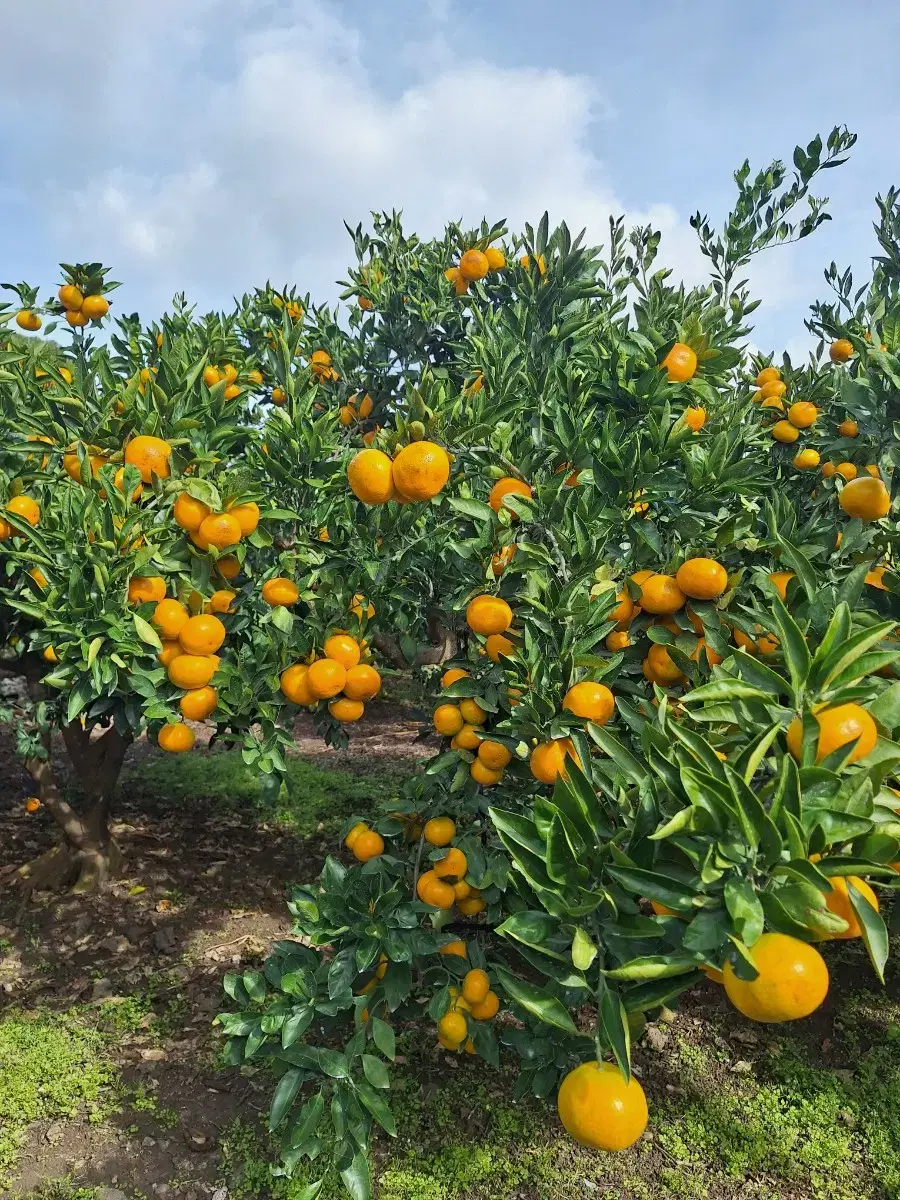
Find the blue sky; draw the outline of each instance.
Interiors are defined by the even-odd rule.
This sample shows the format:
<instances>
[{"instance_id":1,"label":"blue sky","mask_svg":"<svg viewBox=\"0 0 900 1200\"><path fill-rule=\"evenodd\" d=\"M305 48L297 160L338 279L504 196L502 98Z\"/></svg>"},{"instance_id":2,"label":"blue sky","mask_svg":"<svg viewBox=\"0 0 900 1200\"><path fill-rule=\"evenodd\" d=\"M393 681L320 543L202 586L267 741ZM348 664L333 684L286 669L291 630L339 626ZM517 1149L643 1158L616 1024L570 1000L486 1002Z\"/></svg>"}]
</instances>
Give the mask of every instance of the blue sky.
<instances>
[{"instance_id":1,"label":"blue sky","mask_svg":"<svg viewBox=\"0 0 900 1200\"><path fill-rule=\"evenodd\" d=\"M55 285L57 262L101 258L123 282L121 307L155 317L179 289L204 307L227 306L232 296L266 280L295 282L321 299L332 299L349 255L342 219L354 224L374 208L403 207L409 224L428 234L450 219L508 218L514 228L549 211L602 241L609 211L663 228L662 259L691 282L703 275L688 217L697 207L720 222L734 196L731 172L747 156L756 167L842 122L860 134L849 164L823 178L835 220L802 246L777 250L761 259L752 276L764 298L754 339L762 348L808 347L802 323L809 302L823 293L822 269L833 258L864 273L872 250L873 195L900 180L900 85L896 69L900 8L895 0L872 0L850 8L833 0L754 3L642 0L630 6L598 0L378 0L129 0L45 0L0 9L0 163L0 261L3 278Z\"/></svg>"}]
</instances>

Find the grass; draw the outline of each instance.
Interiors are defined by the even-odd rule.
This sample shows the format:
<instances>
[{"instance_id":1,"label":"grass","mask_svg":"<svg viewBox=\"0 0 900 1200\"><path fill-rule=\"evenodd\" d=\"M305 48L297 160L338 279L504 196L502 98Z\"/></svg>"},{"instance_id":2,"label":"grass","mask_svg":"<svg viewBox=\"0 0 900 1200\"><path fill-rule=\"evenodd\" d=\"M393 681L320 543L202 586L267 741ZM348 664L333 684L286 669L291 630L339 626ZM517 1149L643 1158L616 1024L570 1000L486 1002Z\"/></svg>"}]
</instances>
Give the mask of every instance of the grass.
<instances>
[{"instance_id":1,"label":"grass","mask_svg":"<svg viewBox=\"0 0 900 1200\"><path fill-rule=\"evenodd\" d=\"M106 1102L117 1074L107 1057L104 1037L74 1014L27 1013L11 1011L0 1020L0 1185L4 1185L14 1168L29 1127L34 1121L73 1117L85 1110L92 1121L101 1121L106 1111Z\"/></svg>"},{"instance_id":2,"label":"grass","mask_svg":"<svg viewBox=\"0 0 900 1200\"><path fill-rule=\"evenodd\" d=\"M138 789L167 806L195 800L199 797L210 798L231 809L251 804L267 819L304 837L335 831L354 812L372 812L377 804L394 794L403 776L398 768L386 769L384 773L362 779L346 771L317 766L294 756L288 759L286 780L276 794L271 795L265 778L244 764L239 751L228 750L206 754L148 757L123 775L121 786L126 790Z\"/></svg>"}]
</instances>

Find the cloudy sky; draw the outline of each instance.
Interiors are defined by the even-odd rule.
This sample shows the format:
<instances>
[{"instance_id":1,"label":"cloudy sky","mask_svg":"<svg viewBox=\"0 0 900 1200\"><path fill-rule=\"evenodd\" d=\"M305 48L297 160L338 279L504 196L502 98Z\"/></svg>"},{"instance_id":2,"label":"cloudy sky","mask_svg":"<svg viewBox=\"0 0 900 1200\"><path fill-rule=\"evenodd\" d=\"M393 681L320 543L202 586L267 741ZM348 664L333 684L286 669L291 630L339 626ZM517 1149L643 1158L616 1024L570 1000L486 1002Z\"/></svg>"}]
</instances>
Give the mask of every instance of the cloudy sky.
<instances>
[{"instance_id":1,"label":"cloudy sky","mask_svg":"<svg viewBox=\"0 0 900 1200\"><path fill-rule=\"evenodd\" d=\"M0 6L0 278L55 285L57 261L102 259L126 285L117 296L123 308L156 316L177 290L211 308L269 278L331 300L349 257L343 219L355 224L373 209L401 207L410 226L432 234L448 219L507 218L514 229L545 211L601 241L610 211L663 229L662 259L691 282L703 272L688 218L697 207L721 222L734 195L731 171L747 156L756 167L842 122L860 134L849 164L823 176L835 221L801 246L778 249L761 260L754 277L765 295L754 340L764 347L806 347L802 323L808 302L823 292L821 269L834 258L865 271L872 250L873 195L900 181L900 91L896 67L900 20L898 0L864 0L850 9L834 0L640 0L630 5L604 0L163 0L33 0Z\"/></svg>"}]
</instances>

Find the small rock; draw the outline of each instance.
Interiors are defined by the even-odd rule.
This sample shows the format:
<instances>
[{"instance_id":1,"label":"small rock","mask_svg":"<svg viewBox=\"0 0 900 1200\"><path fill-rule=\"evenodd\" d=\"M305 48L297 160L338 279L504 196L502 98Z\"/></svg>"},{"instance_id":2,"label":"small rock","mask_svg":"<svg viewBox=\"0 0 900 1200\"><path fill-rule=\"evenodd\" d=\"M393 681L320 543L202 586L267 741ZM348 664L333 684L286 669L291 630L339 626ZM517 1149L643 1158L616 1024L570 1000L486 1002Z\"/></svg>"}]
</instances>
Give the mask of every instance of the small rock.
<instances>
[{"instance_id":1,"label":"small rock","mask_svg":"<svg viewBox=\"0 0 900 1200\"><path fill-rule=\"evenodd\" d=\"M733 1065L731 1069L733 1073L743 1074L752 1072L752 1065L749 1061L743 1060L738 1060Z\"/></svg>"},{"instance_id":2,"label":"small rock","mask_svg":"<svg viewBox=\"0 0 900 1200\"><path fill-rule=\"evenodd\" d=\"M650 1047L658 1052L662 1052L667 1045L669 1038L667 1033L662 1029L655 1025L648 1025L645 1034L645 1040Z\"/></svg>"},{"instance_id":3,"label":"small rock","mask_svg":"<svg viewBox=\"0 0 900 1200\"><path fill-rule=\"evenodd\" d=\"M75 920L71 932L76 939L85 936L89 931L91 927L91 918L89 914L85 913L81 913Z\"/></svg>"},{"instance_id":4,"label":"small rock","mask_svg":"<svg viewBox=\"0 0 900 1200\"><path fill-rule=\"evenodd\" d=\"M143 1060L149 1062L156 1062L166 1060L166 1052L162 1049L154 1048L140 1050L140 1055Z\"/></svg>"},{"instance_id":5,"label":"small rock","mask_svg":"<svg viewBox=\"0 0 900 1200\"><path fill-rule=\"evenodd\" d=\"M45 1132L45 1140L52 1145L58 1143L62 1138L64 1134L64 1125L60 1122L54 1122L50 1124Z\"/></svg>"},{"instance_id":6,"label":"small rock","mask_svg":"<svg viewBox=\"0 0 900 1200\"><path fill-rule=\"evenodd\" d=\"M101 1187L97 1193L97 1200L127 1200L126 1192L114 1187Z\"/></svg>"},{"instance_id":7,"label":"small rock","mask_svg":"<svg viewBox=\"0 0 900 1200\"><path fill-rule=\"evenodd\" d=\"M213 1193L212 1200L227 1200L228 1196L228 1191L224 1188L217 1188Z\"/></svg>"},{"instance_id":8,"label":"small rock","mask_svg":"<svg viewBox=\"0 0 900 1200\"><path fill-rule=\"evenodd\" d=\"M114 991L112 982L109 978L94 979L90 1000L92 1002L105 999L113 995Z\"/></svg>"},{"instance_id":9,"label":"small rock","mask_svg":"<svg viewBox=\"0 0 900 1200\"><path fill-rule=\"evenodd\" d=\"M171 954L176 952L178 943L176 932L172 926L166 925L156 930L153 936L153 942L157 950L164 954Z\"/></svg>"},{"instance_id":10,"label":"small rock","mask_svg":"<svg viewBox=\"0 0 900 1200\"><path fill-rule=\"evenodd\" d=\"M155 1147L157 1143L155 1139L146 1135L142 1140L141 1145L144 1148L150 1148Z\"/></svg>"},{"instance_id":11,"label":"small rock","mask_svg":"<svg viewBox=\"0 0 900 1200\"><path fill-rule=\"evenodd\" d=\"M657 1023L672 1024L678 1017L678 1013L664 1006L657 1017Z\"/></svg>"},{"instance_id":12,"label":"small rock","mask_svg":"<svg viewBox=\"0 0 900 1200\"><path fill-rule=\"evenodd\" d=\"M748 1045L755 1045L759 1043L759 1036L754 1030L741 1028L734 1029L730 1035L732 1040Z\"/></svg>"},{"instance_id":13,"label":"small rock","mask_svg":"<svg viewBox=\"0 0 900 1200\"><path fill-rule=\"evenodd\" d=\"M126 952L131 948L131 944L125 936L119 935L114 935L104 939L99 942L99 948L104 950L111 954L118 955Z\"/></svg>"}]
</instances>

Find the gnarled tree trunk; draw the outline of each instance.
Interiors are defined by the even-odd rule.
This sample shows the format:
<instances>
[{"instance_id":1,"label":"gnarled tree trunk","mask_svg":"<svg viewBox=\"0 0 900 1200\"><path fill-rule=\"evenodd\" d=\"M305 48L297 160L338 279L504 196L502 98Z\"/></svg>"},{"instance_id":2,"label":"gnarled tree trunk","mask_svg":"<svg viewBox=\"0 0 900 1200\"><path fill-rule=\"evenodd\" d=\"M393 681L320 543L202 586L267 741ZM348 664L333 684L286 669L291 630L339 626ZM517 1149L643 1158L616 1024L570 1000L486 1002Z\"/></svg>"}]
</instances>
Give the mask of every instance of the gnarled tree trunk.
<instances>
[{"instance_id":1,"label":"gnarled tree trunk","mask_svg":"<svg viewBox=\"0 0 900 1200\"><path fill-rule=\"evenodd\" d=\"M112 726L95 738L76 721L63 727L61 731L74 771L82 787L83 799L77 808L66 799L59 787L53 769L50 734L41 737L46 757L36 757L26 760L26 766L35 782L38 797L53 817L62 835L56 846L19 870L19 876L28 891L58 888L72 883L74 892L85 892L102 889L119 867L121 854L109 831L109 815L113 796L129 741Z\"/></svg>"}]
</instances>

